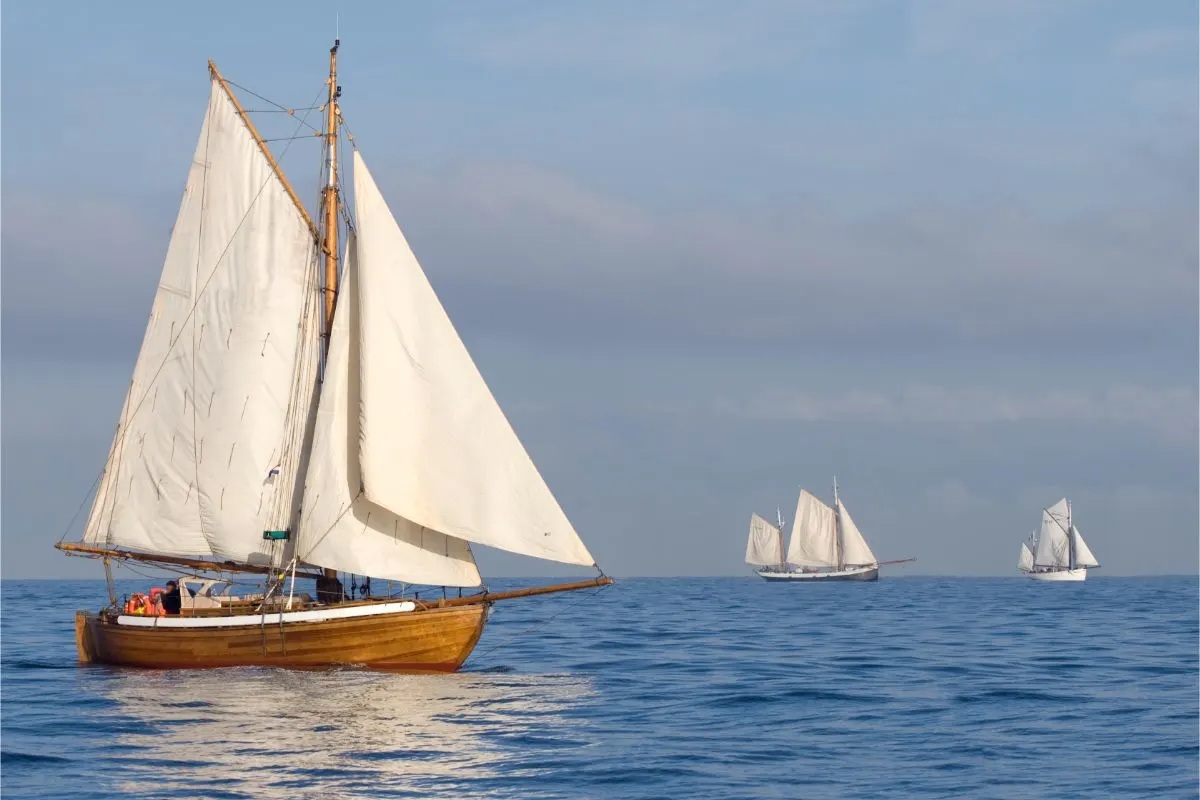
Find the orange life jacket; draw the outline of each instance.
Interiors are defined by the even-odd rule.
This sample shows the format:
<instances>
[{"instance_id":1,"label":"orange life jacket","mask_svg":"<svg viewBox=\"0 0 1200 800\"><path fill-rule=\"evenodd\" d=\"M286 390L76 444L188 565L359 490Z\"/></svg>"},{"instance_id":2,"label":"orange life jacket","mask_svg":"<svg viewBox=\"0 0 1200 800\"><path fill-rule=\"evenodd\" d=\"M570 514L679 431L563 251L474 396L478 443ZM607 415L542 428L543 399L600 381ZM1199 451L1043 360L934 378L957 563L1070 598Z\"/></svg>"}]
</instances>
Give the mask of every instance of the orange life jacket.
<instances>
[{"instance_id":1,"label":"orange life jacket","mask_svg":"<svg viewBox=\"0 0 1200 800\"><path fill-rule=\"evenodd\" d=\"M131 615L145 615L148 613L150 606L149 598L143 593L132 593L125 607L125 613Z\"/></svg>"},{"instance_id":2,"label":"orange life jacket","mask_svg":"<svg viewBox=\"0 0 1200 800\"><path fill-rule=\"evenodd\" d=\"M150 590L148 612L148 614L156 616L165 616L166 612L161 599L166 589L159 587L155 587Z\"/></svg>"}]
</instances>

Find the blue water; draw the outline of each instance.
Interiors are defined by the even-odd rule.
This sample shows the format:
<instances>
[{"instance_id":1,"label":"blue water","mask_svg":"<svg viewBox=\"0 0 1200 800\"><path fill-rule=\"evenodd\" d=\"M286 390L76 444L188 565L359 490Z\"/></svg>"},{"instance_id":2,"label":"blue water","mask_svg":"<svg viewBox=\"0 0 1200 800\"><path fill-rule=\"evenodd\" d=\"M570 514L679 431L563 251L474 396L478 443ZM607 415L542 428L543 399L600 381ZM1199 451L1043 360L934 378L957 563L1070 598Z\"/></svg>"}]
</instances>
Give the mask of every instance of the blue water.
<instances>
[{"instance_id":1,"label":"blue water","mask_svg":"<svg viewBox=\"0 0 1200 800\"><path fill-rule=\"evenodd\" d=\"M360 797L649 798L1193 798L1198 782L1198 594L1196 578L1092 579L1084 584L1037 584L1021 579L886 578L877 584L775 585L754 578L625 580L605 591L503 602L464 672L455 675L407 676L348 670L305 672L247 668L188 672L140 671L75 665L72 610L103 603L102 582L3 582L1 787L5 798L356 798Z\"/></svg>"}]
</instances>

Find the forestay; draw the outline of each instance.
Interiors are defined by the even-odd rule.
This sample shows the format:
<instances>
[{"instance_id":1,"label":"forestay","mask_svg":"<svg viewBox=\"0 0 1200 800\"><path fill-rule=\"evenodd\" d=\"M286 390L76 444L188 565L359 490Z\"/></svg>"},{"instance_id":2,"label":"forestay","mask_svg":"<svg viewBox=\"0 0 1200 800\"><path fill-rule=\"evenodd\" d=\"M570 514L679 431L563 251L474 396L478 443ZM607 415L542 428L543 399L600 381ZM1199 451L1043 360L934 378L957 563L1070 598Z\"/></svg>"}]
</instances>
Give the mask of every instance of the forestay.
<instances>
[{"instance_id":1,"label":"forestay","mask_svg":"<svg viewBox=\"0 0 1200 800\"><path fill-rule=\"evenodd\" d=\"M297 553L304 562L357 574L423 584L454 586L476 586L482 582L467 542L424 528L368 501L362 494L359 461L359 357L360 353L359 304L355 236L350 236L332 331L305 490L305 506L299 530Z\"/></svg>"},{"instance_id":2,"label":"forestay","mask_svg":"<svg viewBox=\"0 0 1200 800\"><path fill-rule=\"evenodd\" d=\"M747 564L758 566L767 566L783 564L784 559L782 534L779 529L757 514L752 514L745 560Z\"/></svg>"},{"instance_id":3,"label":"forestay","mask_svg":"<svg viewBox=\"0 0 1200 800\"><path fill-rule=\"evenodd\" d=\"M359 152L353 154L361 325L359 434L361 475L366 499L415 525L515 553L572 564L594 565L593 559L541 477L485 383L439 301L367 169Z\"/></svg>"},{"instance_id":4,"label":"forestay","mask_svg":"<svg viewBox=\"0 0 1200 800\"><path fill-rule=\"evenodd\" d=\"M288 528L295 514L298 478L303 468L303 442L311 412L318 357L318 288L313 235L218 82L213 81L204 121L143 340L105 471L86 525L84 541L171 556L211 558L258 564L280 562L284 545L263 541L262 530Z\"/></svg>"},{"instance_id":5,"label":"forestay","mask_svg":"<svg viewBox=\"0 0 1200 800\"><path fill-rule=\"evenodd\" d=\"M841 544L841 565L858 566L876 564L877 560L843 503L838 499L837 506Z\"/></svg>"},{"instance_id":6,"label":"forestay","mask_svg":"<svg viewBox=\"0 0 1200 800\"><path fill-rule=\"evenodd\" d=\"M836 520L834 510L806 490L801 489L792 529L792 533L787 555L787 561L798 566L837 566Z\"/></svg>"}]
</instances>

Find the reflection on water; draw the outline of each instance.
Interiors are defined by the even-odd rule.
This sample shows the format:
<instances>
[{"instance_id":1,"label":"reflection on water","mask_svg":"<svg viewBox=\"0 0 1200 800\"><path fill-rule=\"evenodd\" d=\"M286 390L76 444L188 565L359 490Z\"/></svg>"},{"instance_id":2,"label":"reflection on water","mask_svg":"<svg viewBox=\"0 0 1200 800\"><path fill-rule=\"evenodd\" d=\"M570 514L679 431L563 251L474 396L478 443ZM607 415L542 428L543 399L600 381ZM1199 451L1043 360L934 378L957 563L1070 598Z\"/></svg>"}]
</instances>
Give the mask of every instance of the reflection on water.
<instances>
[{"instance_id":1,"label":"reflection on water","mask_svg":"<svg viewBox=\"0 0 1200 800\"><path fill-rule=\"evenodd\" d=\"M573 747L587 743L563 714L591 696L589 682L581 677L470 673L450 675L402 675L345 670L307 672L247 669L183 673L112 670L101 693L114 702L105 713L121 733L112 737L109 774L119 777L112 788L140 796L163 792L186 797L203 788L262 798L291 798L308 787L326 796L419 786L473 785L477 795L480 781L498 777L501 768L510 779L511 743L529 737Z\"/></svg>"}]
</instances>

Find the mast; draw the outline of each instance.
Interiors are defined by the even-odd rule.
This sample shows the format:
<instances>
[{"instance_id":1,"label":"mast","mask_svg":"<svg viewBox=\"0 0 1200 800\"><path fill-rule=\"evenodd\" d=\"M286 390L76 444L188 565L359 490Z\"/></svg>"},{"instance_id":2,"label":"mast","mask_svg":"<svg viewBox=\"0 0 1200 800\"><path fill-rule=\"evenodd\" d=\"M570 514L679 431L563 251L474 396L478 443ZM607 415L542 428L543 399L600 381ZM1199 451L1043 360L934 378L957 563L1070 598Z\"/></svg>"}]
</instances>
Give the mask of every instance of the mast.
<instances>
[{"instance_id":1,"label":"mast","mask_svg":"<svg viewBox=\"0 0 1200 800\"><path fill-rule=\"evenodd\" d=\"M841 571L844 567L842 560L843 558L842 535L840 515L838 506L839 502L836 475L835 474L833 481L835 533L835 547L837 555L837 569Z\"/></svg>"},{"instance_id":2,"label":"mast","mask_svg":"<svg viewBox=\"0 0 1200 800\"><path fill-rule=\"evenodd\" d=\"M779 551L779 563L781 566L785 564L786 560L784 546L784 521L781 513L781 509L777 506L778 539Z\"/></svg>"},{"instance_id":3,"label":"mast","mask_svg":"<svg viewBox=\"0 0 1200 800\"><path fill-rule=\"evenodd\" d=\"M1076 569L1076 561L1075 538L1073 531L1073 527L1070 502L1071 501L1067 500L1067 525L1066 530L1068 541L1068 553L1069 557L1068 566L1068 570L1072 570Z\"/></svg>"},{"instance_id":4,"label":"mast","mask_svg":"<svg viewBox=\"0 0 1200 800\"><path fill-rule=\"evenodd\" d=\"M326 142L327 182L323 192L323 204L325 212L323 250L325 257L325 308L324 349L327 356L337 292L338 276L338 239L337 214L339 201L337 183L337 135L340 118L338 103L341 91L337 83L336 68L337 54L341 38L335 38L335 42L330 51L326 124L324 134Z\"/></svg>"},{"instance_id":5,"label":"mast","mask_svg":"<svg viewBox=\"0 0 1200 800\"><path fill-rule=\"evenodd\" d=\"M323 193L323 202L325 215L323 249L325 257L325 320L323 336L323 357L327 363L338 285L338 238L337 215L339 201L337 183L337 135L340 116L338 106L341 90L337 83L336 68L340 37L335 33L335 42L330 51L330 59L325 129L327 173L327 181ZM336 579L337 570L326 568L324 574L326 578Z\"/></svg>"}]
</instances>

